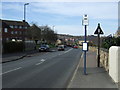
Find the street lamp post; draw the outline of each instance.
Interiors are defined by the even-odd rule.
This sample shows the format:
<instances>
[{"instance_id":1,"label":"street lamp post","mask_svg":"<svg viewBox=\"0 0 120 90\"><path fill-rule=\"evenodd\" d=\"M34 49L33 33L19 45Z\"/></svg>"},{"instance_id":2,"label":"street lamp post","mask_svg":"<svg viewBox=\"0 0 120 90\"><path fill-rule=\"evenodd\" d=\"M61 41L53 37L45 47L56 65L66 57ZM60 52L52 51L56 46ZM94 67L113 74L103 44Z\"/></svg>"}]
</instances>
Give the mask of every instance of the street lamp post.
<instances>
[{"instance_id":1,"label":"street lamp post","mask_svg":"<svg viewBox=\"0 0 120 90\"><path fill-rule=\"evenodd\" d=\"M24 30L25 28L26 16L26 5L29 5L29 3L25 3L24 6L24 20L23 18L24 26ZM23 34L24 35L23 38L24 46L23 51L25 51L25 32L27 31L24 31Z\"/></svg>"},{"instance_id":2,"label":"street lamp post","mask_svg":"<svg viewBox=\"0 0 120 90\"><path fill-rule=\"evenodd\" d=\"M24 6L24 23L26 19L26 5L29 5L29 3L25 3Z\"/></svg>"}]
</instances>

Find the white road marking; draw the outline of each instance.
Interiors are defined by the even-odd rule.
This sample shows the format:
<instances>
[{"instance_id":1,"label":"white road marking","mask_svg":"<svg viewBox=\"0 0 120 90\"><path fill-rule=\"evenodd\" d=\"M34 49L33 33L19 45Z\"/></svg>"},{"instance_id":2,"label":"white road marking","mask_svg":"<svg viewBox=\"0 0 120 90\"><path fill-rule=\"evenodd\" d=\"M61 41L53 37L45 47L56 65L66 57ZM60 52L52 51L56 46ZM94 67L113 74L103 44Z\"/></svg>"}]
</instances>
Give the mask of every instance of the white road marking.
<instances>
[{"instance_id":1,"label":"white road marking","mask_svg":"<svg viewBox=\"0 0 120 90\"><path fill-rule=\"evenodd\" d=\"M42 62L46 61L44 60L46 59L41 59Z\"/></svg>"},{"instance_id":2,"label":"white road marking","mask_svg":"<svg viewBox=\"0 0 120 90\"><path fill-rule=\"evenodd\" d=\"M39 65L43 63L44 62L40 62L40 63L35 64L38 65Z\"/></svg>"},{"instance_id":3,"label":"white road marking","mask_svg":"<svg viewBox=\"0 0 120 90\"><path fill-rule=\"evenodd\" d=\"M11 70L5 72L0 74L1 75L14 71L15 71L22 68L23 67L18 67L18 68Z\"/></svg>"},{"instance_id":4,"label":"white road marking","mask_svg":"<svg viewBox=\"0 0 120 90\"><path fill-rule=\"evenodd\" d=\"M68 49L70 50L63 52L66 53L70 52L70 51L74 48Z\"/></svg>"},{"instance_id":5,"label":"white road marking","mask_svg":"<svg viewBox=\"0 0 120 90\"><path fill-rule=\"evenodd\" d=\"M42 61L36 64L36 65L40 65L41 64L46 60L44 59L39 60Z\"/></svg>"}]
</instances>

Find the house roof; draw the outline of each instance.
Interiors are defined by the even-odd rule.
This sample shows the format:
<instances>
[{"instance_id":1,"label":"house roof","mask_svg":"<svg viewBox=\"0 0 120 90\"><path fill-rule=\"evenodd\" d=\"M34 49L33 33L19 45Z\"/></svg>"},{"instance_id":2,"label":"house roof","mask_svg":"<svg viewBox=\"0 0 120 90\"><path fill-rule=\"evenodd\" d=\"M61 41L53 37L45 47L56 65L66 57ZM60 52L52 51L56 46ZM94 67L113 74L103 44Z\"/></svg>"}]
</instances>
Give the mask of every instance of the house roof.
<instances>
[{"instance_id":1,"label":"house roof","mask_svg":"<svg viewBox=\"0 0 120 90\"><path fill-rule=\"evenodd\" d=\"M8 25L17 25L26 26L30 26L27 22L19 21L7 20L2 20L0 18L0 21L2 21L2 23L6 23Z\"/></svg>"}]
</instances>

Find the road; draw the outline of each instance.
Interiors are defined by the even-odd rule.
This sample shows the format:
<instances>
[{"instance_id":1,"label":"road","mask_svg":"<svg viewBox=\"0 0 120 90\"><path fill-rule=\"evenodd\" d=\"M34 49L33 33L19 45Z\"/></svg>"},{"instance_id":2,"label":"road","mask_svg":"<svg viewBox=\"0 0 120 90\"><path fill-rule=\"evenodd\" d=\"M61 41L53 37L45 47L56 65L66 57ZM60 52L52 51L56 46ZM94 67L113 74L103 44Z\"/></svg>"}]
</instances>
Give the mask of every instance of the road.
<instances>
[{"instance_id":1,"label":"road","mask_svg":"<svg viewBox=\"0 0 120 90\"><path fill-rule=\"evenodd\" d=\"M30 57L26 57L20 60L15 61L11 62L5 63L2 65L2 72L0 75L2 75L2 87L5 88L66 88L69 83L78 64L79 63L82 52L82 50L80 49L66 48L66 50L64 51L56 51L58 50L51 52L42 52L42 55L41 53Z\"/></svg>"}]
</instances>

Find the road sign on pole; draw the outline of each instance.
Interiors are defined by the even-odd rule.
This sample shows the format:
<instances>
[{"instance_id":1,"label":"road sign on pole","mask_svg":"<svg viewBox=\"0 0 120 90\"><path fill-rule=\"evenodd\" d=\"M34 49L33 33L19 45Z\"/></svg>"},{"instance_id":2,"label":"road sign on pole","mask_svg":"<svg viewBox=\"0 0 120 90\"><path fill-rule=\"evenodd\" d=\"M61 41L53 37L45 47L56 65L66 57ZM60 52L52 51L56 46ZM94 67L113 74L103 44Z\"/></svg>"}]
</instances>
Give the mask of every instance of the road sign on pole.
<instances>
[{"instance_id":1,"label":"road sign on pole","mask_svg":"<svg viewBox=\"0 0 120 90\"><path fill-rule=\"evenodd\" d=\"M86 45L88 45L86 41L87 41L87 27L89 24L88 19L88 15L87 14L83 15L82 25L85 26L85 33L83 46L84 56L84 75L88 74L86 72L86 56L87 48L85 47L89 47ZM85 49L85 50L84 51L84 49Z\"/></svg>"},{"instance_id":2,"label":"road sign on pole","mask_svg":"<svg viewBox=\"0 0 120 90\"><path fill-rule=\"evenodd\" d=\"M83 46L83 51L88 51L88 43L83 42L82 44Z\"/></svg>"},{"instance_id":3,"label":"road sign on pole","mask_svg":"<svg viewBox=\"0 0 120 90\"><path fill-rule=\"evenodd\" d=\"M104 34L100 26L100 23L98 23L98 26L95 32L93 33L96 34Z\"/></svg>"},{"instance_id":4,"label":"road sign on pole","mask_svg":"<svg viewBox=\"0 0 120 90\"><path fill-rule=\"evenodd\" d=\"M100 26L100 23L98 23L98 26L95 32L93 33L98 35L98 54L97 61L98 59L97 63L97 66L100 67L100 34L104 34Z\"/></svg>"}]
</instances>

